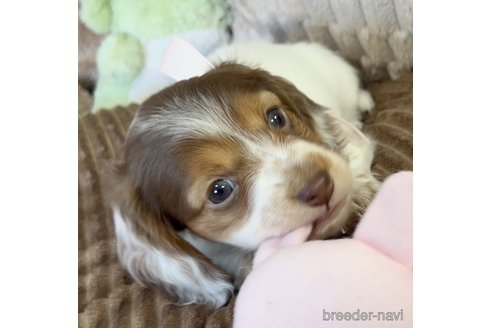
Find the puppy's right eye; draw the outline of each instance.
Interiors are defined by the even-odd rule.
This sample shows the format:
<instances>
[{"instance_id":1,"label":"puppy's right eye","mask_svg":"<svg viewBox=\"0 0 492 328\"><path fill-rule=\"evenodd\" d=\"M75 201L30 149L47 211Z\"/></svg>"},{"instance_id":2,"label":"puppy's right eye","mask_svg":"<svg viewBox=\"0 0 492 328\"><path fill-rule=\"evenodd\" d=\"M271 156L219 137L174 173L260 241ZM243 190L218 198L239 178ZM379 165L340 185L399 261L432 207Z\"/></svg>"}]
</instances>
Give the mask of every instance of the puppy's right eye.
<instances>
[{"instance_id":1,"label":"puppy's right eye","mask_svg":"<svg viewBox=\"0 0 492 328\"><path fill-rule=\"evenodd\" d=\"M280 108L276 107L272 107L267 111L266 116L268 124L272 127L277 129L281 129L282 128L286 125L287 121L285 115Z\"/></svg>"},{"instance_id":2,"label":"puppy's right eye","mask_svg":"<svg viewBox=\"0 0 492 328\"><path fill-rule=\"evenodd\" d=\"M211 189L209 195L209 199L212 203L217 204L219 204L223 202L230 197L230 196L234 190L234 186L232 182L228 180L223 179L219 179L212 183Z\"/></svg>"}]
</instances>

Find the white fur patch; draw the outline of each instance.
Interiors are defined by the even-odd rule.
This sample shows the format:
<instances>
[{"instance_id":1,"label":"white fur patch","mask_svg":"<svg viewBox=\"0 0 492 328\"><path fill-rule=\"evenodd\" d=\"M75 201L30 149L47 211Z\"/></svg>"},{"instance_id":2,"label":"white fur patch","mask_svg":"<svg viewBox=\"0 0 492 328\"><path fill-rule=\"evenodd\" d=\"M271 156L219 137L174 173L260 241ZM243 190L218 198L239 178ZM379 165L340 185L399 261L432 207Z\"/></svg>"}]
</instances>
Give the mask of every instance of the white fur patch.
<instances>
[{"instance_id":1,"label":"white fur patch","mask_svg":"<svg viewBox=\"0 0 492 328\"><path fill-rule=\"evenodd\" d=\"M233 246L217 242L214 242L200 237L186 229L180 232L180 236L212 260L212 262L222 269L235 279L240 276L249 273L250 265L251 252L247 250Z\"/></svg>"},{"instance_id":2,"label":"white fur patch","mask_svg":"<svg viewBox=\"0 0 492 328\"><path fill-rule=\"evenodd\" d=\"M165 287L176 294L180 299L181 304L194 303L211 303L216 309L226 303L233 289L232 285L228 282L221 279L211 279L203 274L195 260L186 254L169 254L162 250L145 243L136 236L134 232L124 219L119 209L115 207L113 211L118 247L118 253L120 260L133 278L140 282L147 281L153 282Z\"/></svg>"},{"instance_id":3,"label":"white fur patch","mask_svg":"<svg viewBox=\"0 0 492 328\"><path fill-rule=\"evenodd\" d=\"M157 111L152 114L147 114L144 119L140 118L132 123L129 130L138 135L147 133L152 130L155 133L161 133L177 141L190 136L190 134L200 137L207 137L227 134L233 136L237 134L236 124L227 114L226 105L219 100L201 95L196 95L193 99L189 99L185 102L180 100L176 104L170 103L166 103L166 110ZM188 108L182 108L185 104ZM167 129L161 129L164 125Z\"/></svg>"},{"instance_id":4,"label":"white fur patch","mask_svg":"<svg viewBox=\"0 0 492 328\"><path fill-rule=\"evenodd\" d=\"M324 212L325 208L312 208L308 206L304 208L301 204L294 204L295 200L291 200L286 192L289 186L288 176L284 172L303 164L312 153L323 156L332 166L331 174L335 185L334 192L330 201L330 206L350 197L352 190L352 177L347 165L341 157L322 147L306 141L298 139L281 145L275 144L261 146L262 164L258 169L250 196L250 213L246 219L244 225L228 239L228 243L242 247L252 249L256 248L265 239L283 234L300 226L313 221ZM287 204L291 204L290 208L283 207Z\"/></svg>"}]
</instances>

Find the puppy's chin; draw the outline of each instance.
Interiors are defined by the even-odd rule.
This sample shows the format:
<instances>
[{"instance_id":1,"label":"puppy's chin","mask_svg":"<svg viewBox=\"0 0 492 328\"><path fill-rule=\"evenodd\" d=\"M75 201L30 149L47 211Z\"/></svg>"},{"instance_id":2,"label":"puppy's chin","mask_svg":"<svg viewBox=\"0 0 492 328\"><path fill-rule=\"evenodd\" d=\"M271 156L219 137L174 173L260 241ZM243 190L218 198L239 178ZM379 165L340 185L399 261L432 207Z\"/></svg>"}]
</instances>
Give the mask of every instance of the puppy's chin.
<instances>
[{"instance_id":1,"label":"puppy's chin","mask_svg":"<svg viewBox=\"0 0 492 328\"><path fill-rule=\"evenodd\" d=\"M309 220L306 224L301 224L293 229L291 231L303 226L311 226L311 231L306 240L324 240L344 235L346 232L346 227L352 216L352 208L349 200L349 196L348 196L332 206L325 209L322 214L313 219ZM271 237L278 237L277 234ZM299 220L299 222L303 222L305 220ZM290 231L284 234L284 235L288 234Z\"/></svg>"}]
</instances>

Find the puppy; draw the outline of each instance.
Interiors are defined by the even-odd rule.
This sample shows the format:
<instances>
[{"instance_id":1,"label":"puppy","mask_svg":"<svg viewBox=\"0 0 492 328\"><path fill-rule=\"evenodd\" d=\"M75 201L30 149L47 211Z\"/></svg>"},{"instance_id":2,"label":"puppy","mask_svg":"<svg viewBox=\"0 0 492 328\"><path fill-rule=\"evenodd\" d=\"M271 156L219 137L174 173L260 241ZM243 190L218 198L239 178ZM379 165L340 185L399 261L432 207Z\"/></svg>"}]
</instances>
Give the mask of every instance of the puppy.
<instances>
[{"instance_id":1,"label":"puppy","mask_svg":"<svg viewBox=\"0 0 492 328\"><path fill-rule=\"evenodd\" d=\"M313 228L309 239L324 239L338 237L351 230L379 186L370 169L374 150L373 144L348 122L360 127L360 115L373 107L371 96L360 88L355 70L332 52L316 44L281 45L252 43L223 48L210 57L216 67L201 76L178 82L151 97L139 109L129 128L123 149L122 161L115 164L111 173L110 192L120 261L132 277L143 284L163 287L178 297L180 303L208 303L216 308L225 304L249 271L253 252L266 239L283 235L303 225L312 224Z\"/></svg>"}]
</instances>

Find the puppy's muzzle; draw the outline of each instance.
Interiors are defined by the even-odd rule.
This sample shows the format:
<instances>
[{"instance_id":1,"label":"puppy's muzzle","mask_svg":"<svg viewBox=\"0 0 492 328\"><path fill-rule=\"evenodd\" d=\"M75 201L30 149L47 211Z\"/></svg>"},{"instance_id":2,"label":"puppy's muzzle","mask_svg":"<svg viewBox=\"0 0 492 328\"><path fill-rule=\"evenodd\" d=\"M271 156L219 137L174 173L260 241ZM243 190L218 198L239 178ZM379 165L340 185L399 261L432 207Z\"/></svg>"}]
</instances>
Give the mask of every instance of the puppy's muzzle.
<instances>
[{"instance_id":1,"label":"puppy's muzzle","mask_svg":"<svg viewBox=\"0 0 492 328\"><path fill-rule=\"evenodd\" d=\"M334 185L331 178L329 174L326 170L320 170L308 178L306 182L297 194L297 199L306 204L312 207L315 207L324 205L328 205L330 199L333 193Z\"/></svg>"}]
</instances>

